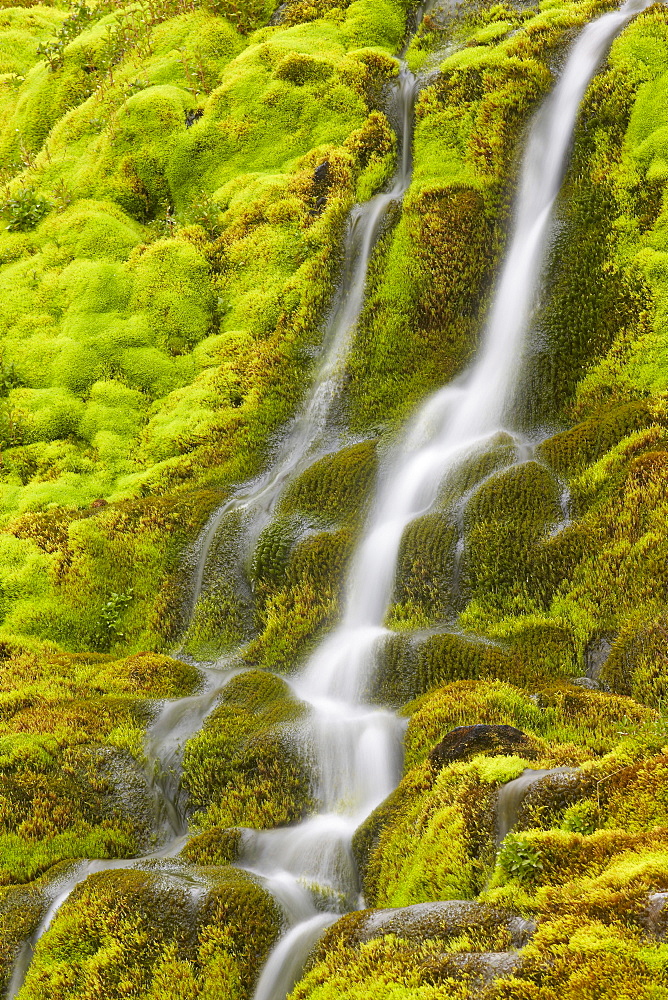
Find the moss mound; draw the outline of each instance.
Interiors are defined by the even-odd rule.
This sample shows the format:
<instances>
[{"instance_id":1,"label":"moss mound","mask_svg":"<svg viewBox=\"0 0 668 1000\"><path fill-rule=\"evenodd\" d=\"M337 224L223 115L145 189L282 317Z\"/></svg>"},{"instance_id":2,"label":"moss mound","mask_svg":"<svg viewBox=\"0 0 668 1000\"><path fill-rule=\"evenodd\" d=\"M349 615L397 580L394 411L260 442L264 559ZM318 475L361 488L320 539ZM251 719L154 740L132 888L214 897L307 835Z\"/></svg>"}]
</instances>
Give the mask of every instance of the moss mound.
<instances>
[{"instance_id":1,"label":"moss mound","mask_svg":"<svg viewBox=\"0 0 668 1000\"><path fill-rule=\"evenodd\" d=\"M372 501L377 469L407 415L435 389L455 379L475 353L503 247L525 130L577 30L611 5L605 0L551 0L537 7L486 3L433 7L412 39L416 8L405 0L290 0L276 9L264 0L44 5L0 8L0 966L4 971L39 920L54 879L79 857L134 858L152 847L152 812L142 750L155 700L195 694L201 675L185 656L245 665L184 751L183 775L193 834L181 858L97 874L76 888L39 944L21 998L247 999L283 923L276 905L252 878L233 868L244 825L264 829L297 823L314 808L308 757L299 731L307 712L278 673L294 671L339 615L344 576ZM291 1000L376 997L424 1000L663 1000L668 996L664 896L668 891L668 731L665 724L668 489L666 306L668 16L654 3L622 32L587 90L559 203L551 253L510 424L525 436L502 433L445 479L437 503L403 534L383 652L367 698L400 708L408 718L403 782L356 831L355 851L370 912L345 916L322 940ZM317 460L285 484L257 538L243 506L243 489L266 469L287 421L307 395L325 318L339 280L350 209L388 185L401 150L388 94L405 41L408 65L425 73L416 99L412 181L404 199L389 209L370 262L364 307L341 371L341 392ZM503 845L495 844L498 791L526 768L571 768L530 785ZM520 729L525 740L444 757L442 740L458 726ZM420 926L377 910L456 902L482 919ZM201 530L224 503L192 617L192 562ZM531 943L521 942L492 914L522 914L536 925Z\"/></svg>"},{"instance_id":2,"label":"moss mound","mask_svg":"<svg viewBox=\"0 0 668 1000\"><path fill-rule=\"evenodd\" d=\"M247 671L231 681L225 689L220 704L208 718L202 730L186 744L183 765L184 784L188 792L195 826L199 828L249 826L262 829L297 821L302 817L311 803L309 776L301 747L294 742L294 725L304 713L305 707L293 697L286 683L275 676L258 671Z\"/></svg>"},{"instance_id":3,"label":"moss mound","mask_svg":"<svg viewBox=\"0 0 668 1000\"><path fill-rule=\"evenodd\" d=\"M278 933L279 921L273 901L249 876L230 868L192 870L175 868L164 872L133 870L93 875L77 888L60 910L51 928L41 939L22 993L26 997L48 997L56 988L63 997L83 998L101 994L112 999L128 996L128 991L141 989L146 996L155 998L211 995L212 991L235 999L247 997L263 961Z\"/></svg>"}]
</instances>

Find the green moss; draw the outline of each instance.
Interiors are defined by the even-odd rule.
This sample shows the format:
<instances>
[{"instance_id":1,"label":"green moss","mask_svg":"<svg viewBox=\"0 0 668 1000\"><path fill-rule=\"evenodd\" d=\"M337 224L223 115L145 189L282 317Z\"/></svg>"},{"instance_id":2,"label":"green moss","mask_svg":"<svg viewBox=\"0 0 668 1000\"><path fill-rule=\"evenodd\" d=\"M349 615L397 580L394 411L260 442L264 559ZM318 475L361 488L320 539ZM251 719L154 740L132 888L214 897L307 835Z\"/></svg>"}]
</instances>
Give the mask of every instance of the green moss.
<instances>
[{"instance_id":1,"label":"green moss","mask_svg":"<svg viewBox=\"0 0 668 1000\"><path fill-rule=\"evenodd\" d=\"M269 28L244 40L225 15L244 33L268 19L266 7L181 12L165 1L143 19L135 9L76 11L55 40L49 64L37 63L17 85L0 121L0 151L12 175L11 196L25 188L48 200L50 211L28 240L11 233L1 238L5 294L0 319L4 367L14 380L0 414L0 434L9 455L0 485L0 519L53 505L75 512L93 501L161 495L185 484L229 484L257 473L271 435L293 410L309 363L303 350L313 344L333 287L344 220L357 182L369 190L383 182L392 161L395 140L385 117L374 106L397 66L387 50L404 35L405 11L390 0L378 9L359 0L343 19ZM88 528L76 525L65 549L52 553L62 572L37 567L35 550L23 545L24 574L34 577L24 595L6 597L6 630L40 634L84 649L98 642L95 618L113 596L137 595L144 583L112 570L108 589L81 578L71 551L93 544ZM175 622L160 622L172 597L161 595L151 610L125 614L122 633L140 646L168 644ZM146 558L165 579L173 570L171 552L184 553L183 535L158 554L155 535L141 529L132 576L143 577ZM62 14L37 8L6 16L33 25L37 37ZM329 162L326 204L314 212L317 165ZM119 556L103 531L94 542L107 549L105 575ZM230 638L243 632L238 616L228 630ZM91 583L98 610L87 607ZM224 602L234 606L234 595L225 591ZM212 648L209 634L196 641Z\"/></svg>"},{"instance_id":2,"label":"green moss","mask_svg":"<svg viewBox=\"0 0 668 1000\"><path fill-rule=\"evenodd\" d=\"M549 528L561 520L558 485L548 471L537 463L529 462L499 473L486 481L472 497L465 511L466 550L464 576L466 588L472 596L484 596L486 601L492 601L496 590L507 600L511 595L521 593L526 586L527 566L532 549Z\"/></svg>"},{"instance_id":3,"label":"green moss","mask_svg":"<svg viewBox=\"0 0 668 1000\"><path fill-rule=\"evenodd\" d=\"M287 685L277 677L257 671L248 671L231 681L226 688L220 704L208 718L203 729L186 744L183 762L184 784L187 789L195 827L202 830L218 827L249 826L267 828L299 820L311 803L309 780L305 764L288 725L299 719L305 709L290 693Z\"/></svg>"},{"instance_id":4,"label":"green moss","mask_svg":"<svg viewBox=\"0 0 668 1000\"><path fill-rule=\"evenodd\" d=\"M153 697L164 698L173 698L190 694L196 689L201 679L199 671L192 665L169 657L151 653L139 653L106 665L95 677L94 684L98 689L137 696L143 694Z\"/></svg>"},{"instance_id":5,"label":"green moss","mask_svg":"<svg viewBox=\"0 0 668 1000\"><path fill-rule=\"evenodd\" d=\"M291 513L313 518L335 521L359 518L363 510L363 501L372 486L376 468L374 442L362 442L318 460L288 486L281 497L279 511L286 514Z\"/></svg>"},{"instance_id":6,"label":"green moss","mask_svg":"<svg viewBox=\"0 0 668 1000\"><path fill-rule=\"evenodd\" d=\"M482 888L488 868L493 858L493 808L495 783L487 781L485 765L482 773L475 761L470 764L456 764L435 774L429 763L417 766L408 773L384 810L385 821L379 833L365 842L356 834L356 847L363 864L365 898L374 906L402 906L435 899L472 899ZM515 778L526 765L516 758L510 775ZM406 852L407 838L415 840L414 846ZM363 848L374 847L367 858Z\"/></svg>"},{"instance_id":7,"label":"green moss","mask_svg":"<svg viewBox=\"0 0 668 1000\"><path fill-rule=\"evenodd\" d=\"M278 517L262 535L271 541L271 549L264 549L261 535L256 552L269 559L270 574L260 581L258 589L264 599L259 611L260 634L249 644L243 656L247 663L275 669L290 669L308 652L325 626L334 620L344 576L344 570L351 552L352 535L347 527L333 532L308 533L295 545L294 534L284 535L286 520ZM294 522L289 521L288 526L294 528Z\"/></svg>"},{"instance_id":8,"label":"green moss","mask_svg":"<svg viewBox=\"0 0 668 1000\"><path fill-rule=\"evenodd\" d=\"M248 876L231 868L194 870L176 868L168 873L135 870L94 875L76 889L58 913L51 928L40 941L22 993L24 997L50 997L55 987L63 997L92 997L96 992L110 998L126 996L129 989L141 988L145 996L153 998L205 996L221 990L235 1000L247 997L258 971L279 931L279 920L273 899ZM195 904L188 890L194 879L202 891L200 900Z\"/></svg>"},{"instance_id":9,"label":"green moss","mask_svg":"<svg viewBox=\"0 0 668 1000\"><path fill-rule=\"evenodd\" d=\"M189 863L201 866L215 866L232 864L237 858L240 845L241 834L240 830L213 827L200 834L190 838L181 854Z\"/></svg>"},{"instance_id":10,"label":"green moss","mask_svg":"<svg viewBox=\"0 0 668 1000\"><path fill-rule=\"evenodd\" d=\"M571 428L544 441L540 444L539 454L547 460L557 473L570 476L601 458L616 444L633 432L641 429L652 422L652 415L646 402L639 400L608 409L600 416L582 422Z\"/></svg>"},{"instance_id":11,"label":"green moss","mask_svg":"<svg viewBox=\"0 0 668 1000\"><path fill-rule=\"evenodd\" d=\"M244 543L244 528L242 515L236 511L230 511L222 518L206 557L206 564L201 590L184 638L184 648L198 659L213 659L223 651L238 644L252 633L253 613L253 600L243 569Z\"/></svg>"},{"instance_id":12,"label":"green moss","mask_svg":"<svg viewBox=\"0 0 668 1000\"><path fill-rule=\"evenodd\" d=\"M420 397L453 376L470 353L472 329L478 317L492 258L491 231L481 194L470 188L433 183L424 190L409 195L401 219L381 243L371 270L367 298L351 363L350 416L353 427L366 428L405 416Z\"/></svg>"},{"instance_id":13,"label":"green moss","mask_svg":"<svg viewBox=\"0 0 668 1000\"><path fill-rule=\"evenodd\" d=\"M665 693L666 622L664 613L655 618L647 620L643 618L635 622L629 621L616 638L609 656L604 665L602 676L616 691L631 695L659 708L665 701Z\"/></svg>"},{"instance_id":14,"label":"green moss","mask_svg":"<svg viewBox=\"0 0 668 1000\"><path fill-rule=\"evenodd\" d=\"M46 899L40 887L32 886L28 888L8 887L0 891L0 984L4 991L8 989L13 962L23 941L36 929L45 907Z\"/></svg>"},{"instance_id":15,"label":"green moss","mask_svg":"<svg viewBox=\"0 0 668 1000\"><path fill-rule=\"evenodd\" d=\"M654 755L666 735L648 710L629 699L561 684L546 686L532 696L504 682L459 681L429 693L405 709L411 717L406 735L406 773L400 786L357 830L353 841L367 900L375 906L395 906L440 899L470 898L479 892L495 863L512 879L524 872L530 883L532 871L542 872L543 857L534 844L533 832L586 823L593 829L647 831L666 824L664 794L660 790L665 757ZM476 756L439 769L428 754L452 728L480 724L512 725L526 733L528 758ZM559 765L579 768L572 774L550 776L530 788L519 808L516 831L532 831L526 851L522 832L516 851L508 847L508 857L495 862L494 805L498 786L519 775L524 767L551 767ZM512 907L518 905L516 896L492 893L491 899Z\"/></svg>"},{"instance_id":16,"label":"green moss","mask_svg":"<svg viewBox=\"0 0 668 1000\"><path fill-rule=\"evenodd\" d=\"M0 767L3 786L0 825L0 882L28 882L62 859L84 857L127 857L148 849L152 816L143 764L143 746L150 712L144 698L187 695L199 680L199 672L190 666L157 654L139 654L119 661L104 655L73 657L46 646L27 647L13 644L3 646L0 670Z\"/></svg>"},{"instance_id":17,"label":"green moss","mask_svg":"<svg viewBox=\"0 0 668 1000\"><path fill-rule=\"evenodd\" d=\"M146 650L173 648L187 613L185 551L234 486L256 475L305 390L340 264L343 230L351 203L380 189L395 166L397 142L383 108L411 11L395 0L295 0L274 13L262 2L182 10L163 0L150 7L65 11L37 6L4 11L5 42L0 45L0 148L6 224L25 209L25 230L0 234L0 612L4 641L0 646L0 881L27 882L66 857L138 854L148 843L145 789L139 764L150 699L193 692L199 676L189 665ZM532 461L517 464L514 443L504 435L445 482L434 511L410 525L402 542L387 642L370 697L399 706L411 698L405 779L356 834L355 848L370 903L394 905L477 894L538 917L539 929L513 977L485 983L458 961L474 948L507 948L506 939L360 940L357 916L327 938L293 996L511 1000L661 999L667 990L665 952L645 931L648 893L666 888L666 775L665 684L666 436L665 423L665 101L668 42L665 8L655 5L625 29L585 97L536 326L539 349L528 360L516 420L548 435ZM249 665L292 671L336 617L345 567L371 496L377 435L460 371L473 355L504 233L523 131L573 33L607 4L553 1L536 11L497 4L427 17L408 54L412 66L427 65L444 42L451 46L417 102L414 179L404 202L389 213L374 257L336 421L343 446L288 483L247 567L242 516L227 514L215 539L187 644L200 657L246 642L241 655ZM42 941L24 993L31 996L247 997L280 924L274 905L253 881L232 869L242 824L265 828L297 822L313 807L304 752L295 735L305 710L277 677L255 670L233 680L201 733L186 746L183 770L197 832L174 869L109 873L79 888ZM475 758L435 771L429 751L452 727L479 722L516 725L529 735L527 758ZM575 766L577 776L542 781L526 796L513 834L495 861L493 814L496 790L528 764ZM0 930L5 965L40 913L42 883L3 890ZM585 671L590 640L605 633L615 640L601 677L614 693L567 683ZM79 658L55 647L99 650ZM181 878L202 889L197 906ZM570 522L560 506L566 480Z\"/></svg>"},{"instance_id":18,"label":"green moss","mask_svg":"<svg viewBox=\"0 0 668 1000\"><path fill-rule=\"evenodd\" d=\"M395 595L400 605L424 608L427 616L445 617L457 596L453 592L453 575L458 531L444 514L432 513L417 519L410 524L402 539L397 569L398 584Z\"/></svg>"}]
</instances>

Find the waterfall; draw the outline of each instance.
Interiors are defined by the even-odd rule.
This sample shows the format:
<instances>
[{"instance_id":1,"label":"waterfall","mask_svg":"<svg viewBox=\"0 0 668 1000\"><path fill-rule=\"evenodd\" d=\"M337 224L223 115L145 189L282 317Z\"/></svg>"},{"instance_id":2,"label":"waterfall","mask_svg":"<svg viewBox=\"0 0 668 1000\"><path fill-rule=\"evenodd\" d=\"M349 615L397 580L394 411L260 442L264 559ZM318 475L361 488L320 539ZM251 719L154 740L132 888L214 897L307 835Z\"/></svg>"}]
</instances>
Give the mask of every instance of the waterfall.
<instances>
[{"instance_id":1,"label":"waterfall","mask_svg":"<svg viewBox=\"0 0 668 1000\"><path fill-rule=\"evenodd\" d=\"M344 246L342 274L333 305L327 318L321 349L321 357L311 389L280 443L275 457L267 473L238 492L211 517L199 542L191 600L193 610L201 591L208 554L222 520L232 510L251 510L252 514L246 545L251 551L262 529L270 520L275 502L288 480L297 476L314 461L326 435L333 408L339 394L344 366L352 344L352 338L364 304L366 280L371 256L390 206L401 201L411 182L413 162L412 153L413 111L419 84L402 59L396 81L389 97L389 111L399 127L400 147L396 171L389 187L362 204L355 205L350 214Z\"/></svg>"},{"instance_id":2,"label":"waterfall","mask_svg":"<svg viewBox=\"0 0 668 1000\"><path fill-rule=\"evenodd\" d=\"M375 671L378 648L388 633L383 624L391 598L401 538L408 523L430 510L447 475L502 430L513 400L530 320L549 243L553 209L562 182L579 108L587 86L616 34L650 0L628 0L620 10L604 15L584 28L571 50L560 79L532 122L522 164L512 231L478 357L464 377L434 394L421 408L393 457L386 465L368 528L357 549L348 579L343 620L312 655L294 686L299 697L313 706L314 720L310 734L317 764L317 786L322 812L295 829L251 834L239 864L271 881L318 881L350 899L357 886L345 864L346 844L341 843L395 786L400 776L401 721L390 713L363 704L364 689ZM313 903L307 912L286 911L291 926L263 969L254 1000L283 1000L294 978L295 951L304 952L304 939L316 939L318 907Z\"/></svg>"},{"instance_id":3,"label":"waterfall","mask_svg":"<svg viewBox=\"0 0 668 1000\"><path fill-rule=\"evenodd\" d=\"M320 811L296 827L266 831L245 830L239 866L261 878L283 909L288 927L263 968L254 1000L285 1000L314 942L339 913L362 905L351 844L353 831L396 785L400 775L403 725L393 713L364 704L365 687L375 671L377 652L389 633L383 624L391 596L401 538L408 523L430 509L447 475L501 431L513 397L527 329L549 240L552 211L560 186L579 105L589 82L613 37L650 0L628 0L620 10L603 16L584 29L569 56L560 80L533 122L522 166L514 225L478 359L460 380L436 393L421 408L391 460L385 464L373 512L352 564L341 623L315 652L294 683L295 693L311 706L311 720L304 738L314 757ZM369 260L387 208L407 191L412 172L411 125L417 81L403 65L393 94L404 128L400 162L391 188L353 211L346 240L343 281L326 326L322 359L313 389L285 437L269 473L244 488L211 519L202 536L194 580L194 603L201 591L207 554L221 519L231 509L253 508L253 530L262 529L285 482L311 462L323 439L340 386L340 375L362 307ZM52 898L38 928L18 955L7 997L12 999L21 989L35 945L70 892L92 872L125 868L154 859L175 857L186 841L177 779L160 785L165 807L164 827L171 835L161 851L144 859L82 861L59 883L51 886ZM164 770L179 771L175 746L198 730L232 672L208 678L203 694L165 706L149 735L148 758ZM321 904L308 887L316 884Z\"/></svg>"},{"instance_id":4,"label":"waterfall","mask_svg":"<svg viewBox=\"0 0 668 1000\"><path fill-rule=\"evenodd\" d=\"M342 277L325 325L320 359L311 389L278 446L277 454L266 474L243 486L210 518L199 539L190 598L191 613L195 608L203 586L207 557L224 516L235 509L252 511L248 548L271 517L274 504L285 484L313 462L327 431L353 335L362 310L369 263L389 207L402 199L412 180L413 109L420 83L402 60L405 50L401 53L397 78L388 97L389 111L397 123L400 143L396 170L388 188L351 210L344 246ZM175 858L187 841L187 819L180 779L182 749L188 739L199 731L230 679L237 674L231 655L213 667L201 665L204 685L196 695L165 702L150 727L146 743L147 774L155 799L156 831L167 839L161 850L141 858L119 859L88 859L77 864L49 888L47 907L35 931L23 944L14 963L6 1000L13 1000L23 985L36 945L74 889L92 873L124 869L159 859ZM270 957L266 972L277 991L266 993L267 1000L286 994L293 984L314 941L337 914L315 912L311 894L300 886L297 858L289 876L266 877L267 862L257 859L266 883L295 925ZM350 842L354 828L348 821L337 837L345 855L346 883L354 883L355 875ZM306 830L302 845L309 842L312 854L317 854L321 831L317 824ZM416 11L414 33L433 0L426 0ZM326 882L322 869L314 870L314 881ZM389 780L381 797L392 789ZM170 876L180 877L177 869Z\"/></svg>"}]
</instances>

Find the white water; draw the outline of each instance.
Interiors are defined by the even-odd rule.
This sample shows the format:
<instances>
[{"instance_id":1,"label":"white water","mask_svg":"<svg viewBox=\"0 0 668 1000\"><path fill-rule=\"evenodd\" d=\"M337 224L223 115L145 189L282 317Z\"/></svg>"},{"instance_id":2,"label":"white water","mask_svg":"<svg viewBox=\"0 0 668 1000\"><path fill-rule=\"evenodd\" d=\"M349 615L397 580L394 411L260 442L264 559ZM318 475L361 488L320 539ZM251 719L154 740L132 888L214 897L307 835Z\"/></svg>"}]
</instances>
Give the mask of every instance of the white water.
<instances>
[{"instance_id":1,"label":"white water","mask_svg":"<svg viewBox=\"0 0 668 1000\"><path fill-rule=\"evenodd\" d=\"M263 879L284 909L288 926L261 974L254 1000L284 1000L319 934L342 911L362 905L351 847L355 827L394 789L400 774L403 723L392 714L363 704L365 688L375 671L376 654L387 633L383 625L391 594L401 538L408 523L430 509L444 480L462 459L482 450L501 429L510 406L549 236L553 204L560 186L580 100L612 38L650 0L633 0L585 28L572 50L559 83L533 123L522 168L515 223L479 357L465 377L435 394L421 409L392 462L387 465L370 525L353 561L342 622L311 658L295 685L296 693L313 707L313 722L304 739L314 758L321 812L295 828L246 834L240 865ZM255 508L254 524L261 526L286 480L311 461L325 431L340 384L340 373L362 305L369 258L387 207L407 190L411 174L410 123L416 84L405 70L396 89L405 124L401 166L392 189L361 207L352 220L346 246L345 280L327 327L324 357L314 389L288 434L270 473L217 512L204 533L195 577L194 601L201 590L207 553L221 519L229 509ZM150 755L163 766L177 767L172 746L194 732L215 702L220 686L214 685L182 710L168 708L157 722ZM137 861L85 861L67 880L16 963L8 997L14 997L22 985L33 947L71 891L92 871L129 867ZM164 791L174 810L167 818L174 835L160 855L167 858L180 850L182 821L177 801Z\"/></svg>"},{"instance_id":2,"label":"white water","mask_svg":"<svg viewBox=\"0 0 668 1000\"><path fill-rule=\"evenodd\" d=\"M222 692L231 679L239 673L239 669L225 669L224 663L214 668L201 668L203 673L203 684L197 694L162 703L159 711L149 728L145 745L147 772L155 793L156 819L156 832L171 838L182 838L187 832L187 818L181 779L181 766L184 747L188 739L200 730L205 720L215 707Z\"/></svg>"},{"instance_id":3,"label":"white water","mask_svg":"<svg viewBox=\"0 0 668 1000\"><path fill-rule=\"evenodd\" d=\"M413 110L419 82L402 62L390 100L390 107L398 121L401 144L397 169L390 187L364 203L356 205L351 212L345 241L343 272L338 291L327 321L322 344L322 357L310 392L284 437L268 472L236 495L212 516L200 540L194 579L192 602L194 608L202 588L208 553L223 517L232 510L252 510L252 515L247 546L251 551L263 527L269 522L276 499L288 480L298 475L314 461L323 443L340 389L343 371L363 305L366 280L371 256L388 210L392 204L400 202L411 182Z\"/></svg>"},{"instance_id":4,"label":"white water","mask_svg":"<svg viewBox=\"0 0 668 1000\"><path fill-rule=\"evenodd\" d=\"M522 167L513 229L478 358L464 378L435 394L420 410L394 460L388 464L367 532L352 563L343 620L307 663L295 687L300 697L314 706L316 722L310 733L317 763L318 791L324 813L294 830L254 835L240 863L269 878L323 881L350 898L355 886L345 865L338 864L345 853L341 832L353 833L357 825L395 786L399 778L401 725L391 714L362 704L365 687L375 671L377 651L386 634L383 624L391 598L401 538L408 524L431 508L445 479L462 460L483 449L503 429L511 403L549 241L553 207L561 185L580 103L588 84L616 34L634 14L648 6L648 0L630 0L618 11L605 15L586 27L573 47L559 81L532 123ZM303 951L303 937L309 938L317 915L316 905L305 914L287 910L292 926L269 960L256 991L255 1000L283 1000L295 977L296 953ZM316 829L319 823L323 827L315 847L298 852L295 873L295 847L303 833ZM251 857L258 840L264 847L260 861Z\"/></svg>"},{"instance_id":5,"label":"white water","mask_svg":"<svg viewBox=\"0 0 668 1000\"><path fill-rule=\"evenodd\" d=\"M419 83L402 61L390 99L390 110L399 125L400 149L396 172L388 189L352 209L345 241L342 279L326 324L322 347L323 354L312 389L284 437L268 473L242 489L212 516L200 538L192 589L193 610L202 590L206 561L220 523L230 510L252 510L249 547L269 520L275 501L286 482L312 463L323 441L340 388L341 376L364 301L364 292L370 259L389 207L402 199L411 181L413 109ZM48 929L58 911L78 885L95 872L129 868L144 861L177 856L186 841L187 820L181 785L181 757L186 740L197 732L215 706L226 684L239 670L225 670L225 662L216 668L203 668L203 689L196 695L164 703L149 730L146 746L147 772L155 794L157 832L168 838L161 851L139 859L95 859L83 861L54 883L47 909L33 935L25 942L16 958L6 998L13 1000L25 980L36 943ZM330 867L312 864L311 881L339 892L340 879L349 887L357 882L350 842L356 823L351 817L332 839L318 816L312 825L305 824L300 838L288 837L306 853L294 856L288 873L267 864L267 850L274 851L277 841L263 842L261 833L254 848L249 847L249 857L257 856L264 879L294 925L271 956L258 987L258 996L271 1000L286 994L295 980L314 941L337 915L316 910L312 893L298 883L305 857L317 858L324 835L335 841L327 854ZM380 790L379 802L392 788L389 778ZM360 761L351 761L346 773L360 771ZM417 15L416 28L431 2L427 1ZM359 903L357 895L345 899L348 909Z\"/></svg>"}]
</instances>

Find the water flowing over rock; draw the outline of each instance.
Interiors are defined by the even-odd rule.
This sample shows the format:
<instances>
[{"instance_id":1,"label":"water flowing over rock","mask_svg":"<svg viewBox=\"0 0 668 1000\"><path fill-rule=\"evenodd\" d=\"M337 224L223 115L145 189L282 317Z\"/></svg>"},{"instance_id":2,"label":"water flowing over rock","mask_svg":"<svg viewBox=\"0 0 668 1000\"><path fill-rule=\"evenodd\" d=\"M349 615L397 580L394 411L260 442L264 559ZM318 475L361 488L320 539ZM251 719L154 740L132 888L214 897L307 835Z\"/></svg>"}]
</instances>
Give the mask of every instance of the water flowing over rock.
<instances>
[{"instance_id":1,"label":"water flowing over rock","mask_svg":"<svg viewBox=\"0 0 668 1000\"><path fill-rule=\"evenodd\" d=\"M503 785L500 789L498 794L496 816L496 831L497 843L500 844L513 829L517 823L521 808L529 792L541 783L554 779L558 780L573 773L573 769L565 767L546 769L525 769L519 777Z\"/></svg>"},{"instance_id":2,"label":"water flowing over rock","mask_svg":"<svg viewBox=\"0 0 668 1000\"><path fill-rule=\"evenodd\" d=\"M392 790L398 778L400 724L389 714L360 705L366 683L375 670L376 653L386 634L383 624L390 599L400 544L405 528L416 517L429 511L444 480L464 459L484 448L485 442L498 433L514 395L516 377L550 233L552 208L560 187L579 106L587 84L617 31L645 5L638 0L631 0L620 11L605 15L584 29L569 56L557 86L537 116L530 133L523 161L514 226L479 357L464 378L436 393L419 411L381 476L381 485L367 527L351 564L342 621L311 656L295 686L300 697L314 705L316 712L314 751L319 796L323 806L323 833L318 847L321 862L328 871L341 848L341 825L348 825L350 838L356 826ZM261 977L255 999L270 997L269 973ZM280 878L290 874L278 850L271 861ZM503 816L513 819L515 807L509 797ZM316 915L316 909L301 922L310 926ZM304 941L295 931L295 939L301 949ZM329 820L332 809L344 814ZM351 888L343 882L340 888L347 894Z\"/></svg>"},{"instance_id":3,"label":"water flowing over rock","mask_svg":"<svg viewBox=\"0 0 668 1000\"><path fill-rule=\"evenodd\" d=\"M507 930L509 947L522 949L528 942L537 928L534 922L475 901L453 900L432 903L416 904L402 908L373 910L362 914L363 920L355 929L355 939L364 942L389 933L418 944L426 940L441 940L445 943L463 933L476 929L482 929L490 933L502 929Z\"/></svg>"},{"instance_id":4,"label":"water flowing over rock","mask_svg":"<svg viewBox=\"0 0 668 1000\"><path fill-rule=\"evenodd\" d=\"M603 15L584 28L566 56L558 81L531 122L521 163L508 242L477 355L463 373L432 394L381 455L375 497L348 565L340 618L281 685L293 711L273 721L312 777L298 810L268 829L228 828L200 833L200 873L176 857L186 848L192 809L183 782L184 747L223 704L226 688L258 662L238 649L201 668L202 684L194 694L155 702L145 748L147 789L155 804L156 850L142 858L77 861L52 882L40 922L18 953L6 997L12 1000L23 987L34 950L60 910L90 876L127 870L159 872L166 884L180 887L193 914L198 913L212 877L206 870L207 836L212 853L234 862L233 875L260 889L278 916L265 936L260 976L248 975L256 1000L285 1000L320 940L347 937L360 946L392 934L416 948L431 943L424 968L455 969L480 987L522 969L521 951L536 931L535 922L476 900L449 899L366 911L352 845L355 830L396 790L402 771L405 718L370 701L370 692L389 638L398 561L407 528L433 512L443 490L453 484L466 461L482 459L501 446L508 452L502 471L528 466L549 479L551 474L534 458L535 445L511 427L520 371L531 347L532 318L540 298L544 268L554 233L554 206L561 187L583 94L617 33L649 2L629 0L618 10ZM414 109L421 82L402 59L389 99L401 127L397 170L385 188L351 211L346 234L340 284L326 322L314 382L279 442L268 471L235 490L209 519L193 553L191 611L209 596L207 566L223 519L232 512L243 514L240 564L247 560L278 511L281 492L337 442L336 412L345 384L345 368L364 307L372 258L392 206L401 202L412 184ZM452 726L467 715L444 716L423 749L434 783L447 779L444 768L480 755L537 758L538 739L507 723ZM564 812L581 790L572 767L529 769L499 789L496 814L496 847L522 822L522 811L542 789L565 791L558 804ZM308 224L317 226L328 205L333 159L314 160L306 173L313 192ZM648 934L660 939L666 935L666 892L651 893L642 921ZM574 680L582 686L596 683L611 647L604 637L586 647L587 678ZM452 573L458 597L464 549L464 510L461 506ZM559 544L571 527L569 498L561 502L563 521L544 537ZM470 933L481 936L475 950L453 953L447 946ZM186 111L186 125L194 136L200 127L200 111ZM490 808L481 852L493 853ZM269 70L281 85L290 79L283 62ZM308 55L298 64L320 73L317 58ZM536 719L533 702L525 707L528 730ZM251 762L259 772L267 762L259 753ZM279 684L277 675L256 670L254 674ZM500 469L496 464L483 482L489 483ZM430 6L419 9L415 29ZM565 826L558 834L581 836ZM289 14L287 3L273 23ZM490 801L497 785L487 783Z\"/></svg>"}]
</instances>

